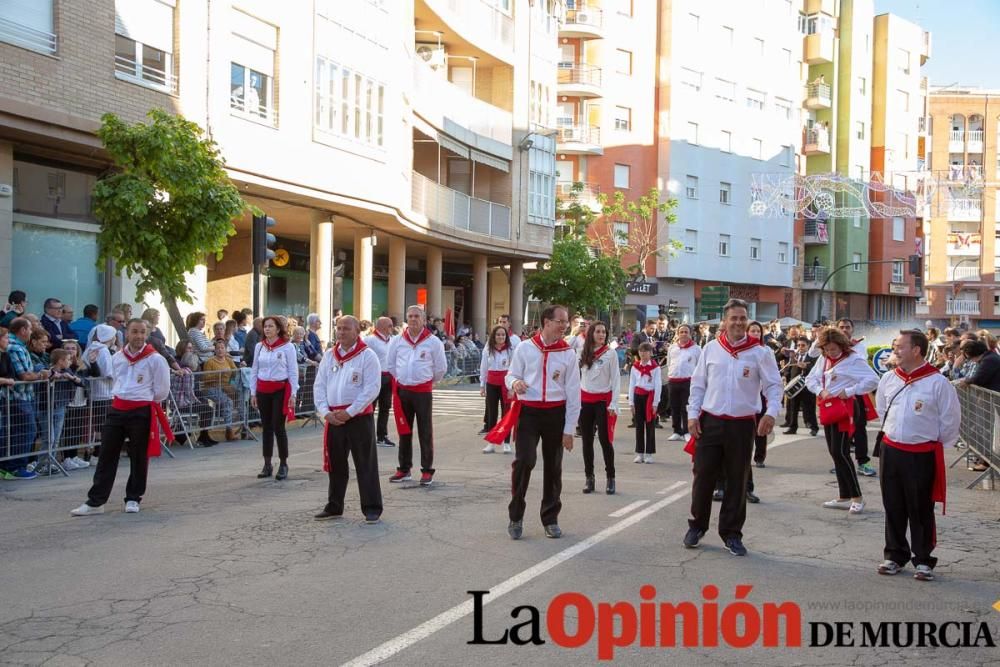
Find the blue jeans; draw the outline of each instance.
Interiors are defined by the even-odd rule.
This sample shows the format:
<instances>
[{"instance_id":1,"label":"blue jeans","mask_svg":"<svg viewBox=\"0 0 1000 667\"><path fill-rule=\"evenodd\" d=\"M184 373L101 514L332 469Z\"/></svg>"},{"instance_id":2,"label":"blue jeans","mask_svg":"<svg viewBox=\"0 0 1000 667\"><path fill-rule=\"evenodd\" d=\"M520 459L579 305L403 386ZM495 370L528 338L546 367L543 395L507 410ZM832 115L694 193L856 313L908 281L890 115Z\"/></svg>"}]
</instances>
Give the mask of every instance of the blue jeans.
<instances>
[{"instance_id":1,"label":"blue jeans","mask_svg":"<svg viewBox=\"0 0 1000 667\"><path fill-rule=\"evenodd\" d=\"M52 447L57 448L59 447L67 411L67 405L54 406L51 411L51 431L50 431Z\"/></svg>"},{"instance_id":2,"label":"blue jeans","mask_svg":"<svg viewBox=\"0 0 1000 667\"><path fill-rule=\"evenodd\" d=\"M25 455L30 454L36 435L36 424L34 404L34 399L24 399L13 395L9 402L9 426L8 431L10 454L15 457L5 463L5 468L12 471L27 466L31 459Z\"/></svg>"},{"instance_id":3,"label":"blue jeans","mask_svg":"<svg viewBox=\"0 0 1000 667\"><path fill-rule=\"evenodd\" d=\"M233 406L232 401L224 392L220 387L214 387L204 390L204 396L209 399L214 403L219 414L225 425L229 426L232 422L232 410Z\"/></svg>"}]
</instances>

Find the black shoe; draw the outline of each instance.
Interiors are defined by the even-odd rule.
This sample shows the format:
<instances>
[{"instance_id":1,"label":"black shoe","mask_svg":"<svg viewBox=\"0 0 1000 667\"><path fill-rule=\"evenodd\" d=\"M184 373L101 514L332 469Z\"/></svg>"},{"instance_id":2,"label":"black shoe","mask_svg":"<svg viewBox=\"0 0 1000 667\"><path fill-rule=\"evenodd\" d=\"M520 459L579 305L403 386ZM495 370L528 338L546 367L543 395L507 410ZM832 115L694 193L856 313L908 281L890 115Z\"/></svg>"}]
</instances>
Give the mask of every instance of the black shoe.
<instances>
[{"instance_id":1,"label":"black shoe","mask_svg":"<svg viewBox=\"0 0 1000 667\"><path fill-rule=\"evenodd\" d=\"M788 435L792 435L796 434L797 430L796 429L788 428L787 430L783 431L783 434Z\"/></svg>"},{"instance_id":2,"label":"black shoe","mask_svg":"<svg viewBox=\"0 0 1000 667\"><path fill-rule=\"evenodd\" d=\"M633 429L636 428L636 425L634 421L633 421L628 424L627 428Z\"/></svg>"},{"instance_id":3,"label":"black shoe","mask_svg":"<svg viewBox=\"0 0 1000 667\"><path fill-rule=\"evenodd\" d=\"M791 425L787 422L785 422L781 424L780 423L779 428L789 428L790 426Z\"/></svg>"},{"instance_id":4,"label":"black shoe","mask_svg":"<svg viewBox=\"0 0 1000 667\"><path fill-rule=\"evenodd\" d=\"M748 490L746 494L747 502L752 504L756 504L760 503L760 498L751 491Z\"/></svg>"},{"instance_id":5,"label":"black shoe","mask_svg":"<svg viewBox=\"0 0 1000 667\"><path fill-rule=\"evenodd\" d=\"M510 521L508 527L507 531L512 540L517 540L521 539L523 531L523 521Z\"/></svg>"},{"instance_id":6,"label":"black shoe","mask_svg":"<svg viewBox=\"0 0 1000 667\"><path fill-rule=\"evenodd\" d=\"M261 472L257 476L258 479L269 478L273 474L273 470L270 463L265 463Z\"/></svg>"},{"instance_id":7,"label":"black shoe","mask_svg":"<svg viewBox=\"0 0 1000 667\"><path fill-rule=\"evenodd\" d=\"M388 437L383 437L376 442L377 446L384 447L396 447L395 443L391 441Z\"/></svg>"},{"instance_id":8,"label":"black shoe","mask_svg":"<svg viewBox=\"0 0 1000 667\"><path fill-rule=\"evenodd\" d=\"M686 548L697 548L701 539L704 535L705 531L693 527L689 528L683 540L683 543Z\"/></svg>"},{"instance_id":9,"label":"black shoe","mask_svg":"<svg viewBox=\"0 0 1000 667\"><path fill-rule=\"evenodd\" d=\"M489 430L484 427L476 434L479 435L484 435L488 434Z\"/></svg>"},{"instance_id":10,"label":"black shoe","mask_svg":"<svg viewBox=\"0 0 1000 667\"><path fill-rule=\"evenodd\" d=\"M616 483L614 477L607 477L606 494L609 495L614 495L616 492Z\"/></svg>"},{"instance_id":11,"label":"black shoe","mask_svg":"<svg viewBox=\"0 0 1000 667\"><path fill-rule=\"evenodd\" d=\"M279 463L277 472L275 476L275 480L281 481L286 479L288 474L288 467L286 463Z\"/></svg>"},{"instance_id":12,"label":"black shoe","mask_svg":"<svg viewBox=\"0 0 1000 667\"><path fill-rule=\"evenodd\" d=\"M365 523L368 525L372 525L376 524L380 522L380 515L374 514L369 514L365 516Z\"/></svg>"},{"instance_id":13,"label":"black shoe","mask_svg":"<svg viewBox=\"0 0 1000 667\"><path fill-rule=\"evenodd\" d=\"M766 466L764 461L757 461L759 462L755 462L755 466L758 468L765 468Z\"/></svg>"},{"instance_id":14,"label":"black shoe","mask_svg":"<svg viewBox=\"0 0 1000 667\"><path fill-rule=\"evenodd\" d=\"M342 514L335 514L325 509L314 516L314 520L321 521L330 520L342 518Z\"/></svg>"},{"instance_id":15,"label":"black shoe","mask_svg":"<svg viewBox=\"0 0 1000 667\"><path fill-rule=\"evenodd\" d=\"M832 469L830 469L829 473L832 474L836 474L836 469L834 468Z\"/></svg>"},{"instance_id":16,"label":"black shoe","mask_svg":"<svg viewBox=\"0 0 1000 667\"><path fill-rule=\"evenodd\" d=\"M724 492L722 489L716 489L713 493L713 501L721 501L723 500Z\"/></svg>"},{"instance_id":17,"label":"black shoe","mask_svg":"<svg viewBox=\"0 0 1000 667\"><path fill-rule=\"evenodd\" d=\"M815 437L818 435L818 429L816 428L812 428L814 429L810 429L810 436Z\"/></svg>"},{"instance_id":18,"label":"black shoe","mask_svg":"<svg viewBox=\"0 0 1000 667\"><path fill-rule=\"evenodd\" d=\"M595 488L595 478L592 474L586 477L586 482L583 491L584 494L589 494L594 492Z\"/></svg>"},{"instance_id":19,"label":"black shoe","mask_svg":"<svg viewBox=\"0 0 1000 667\"><path fill-rule=\"evenodd\" d=\"M663 429L664 427L662 424L657 421L658 422L654 422L654 428L659 429Z\"/></svg>"},{"instance_id":20,"label":"black shoe","mask_svg":"<svg viewBox=\"0 0 1000 667\"><path fill-rule=\"evenodd\" d=\"M562 532L558 524L552 524L544 526L544 532L546 537L550 538L557 539L562 537Z\"/></svg>"},{"instance_id":21,"label":"black shoe","mask_svg":"<svg viewBox=\"0 0 1000 667\"><path fill-rule=\"evenodd\" d=\"M747 550L744 546L739 538L732 537L724 540L726 549L733 555L738 556L747 556Z\"/></svg>"}]
</instances>

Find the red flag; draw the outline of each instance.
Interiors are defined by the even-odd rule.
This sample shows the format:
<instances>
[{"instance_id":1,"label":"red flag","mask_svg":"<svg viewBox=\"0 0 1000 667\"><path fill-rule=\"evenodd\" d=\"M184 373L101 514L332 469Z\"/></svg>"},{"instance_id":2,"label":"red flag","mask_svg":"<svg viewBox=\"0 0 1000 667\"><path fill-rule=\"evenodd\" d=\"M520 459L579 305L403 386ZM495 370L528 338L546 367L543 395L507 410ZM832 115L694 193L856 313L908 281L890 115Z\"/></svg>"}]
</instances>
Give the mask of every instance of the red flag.
<instances>
[{"instance_id":1,"label":"red flag","mask_svg":"<svg viewBox=\"0 0 1000 667\"><path fill-rule=\"evenodd\" d=\"M453 314L452 310L449 307L445 312L443 320L444 322L445 334L453 337L455 334L455 326Z\"/></svg>"}]
</instances>

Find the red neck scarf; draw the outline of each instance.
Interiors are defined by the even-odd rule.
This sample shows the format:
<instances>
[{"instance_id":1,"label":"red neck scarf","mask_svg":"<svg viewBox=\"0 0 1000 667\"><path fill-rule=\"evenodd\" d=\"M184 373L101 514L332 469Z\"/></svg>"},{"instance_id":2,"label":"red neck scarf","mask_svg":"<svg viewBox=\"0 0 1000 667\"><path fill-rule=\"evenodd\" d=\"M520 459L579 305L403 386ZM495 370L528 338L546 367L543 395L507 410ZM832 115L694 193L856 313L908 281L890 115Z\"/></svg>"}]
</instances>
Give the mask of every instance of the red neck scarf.
<instances>
[{"instance_id":1,"label":"red neck scarf","mask_svg":"<svg viewBox=\"0 0 1000 667\"><path fill-rule=\"evenodd\" d=\"M687 343L684 344L678 343L677 344L680 349L686 349L691 347L695 344L693 339L689 339Z\"/></svg>"},{"instance_id":2,"label":"red neck scarf","mask_svg":"<svg viewBox=\"0 0 1000 667\"><path fill-rule=\"evenodd\" d=\"M423 341L432 335L429 329L423 328L415 341L411 337L409 333L409 328L403 330L402 336L403 340L415 348L418 345Z\"/></svg>"},{"instance_id":3,"label":"red neck scarf","mask_svg":"<svg viewBox=\"0 0 1000 667\"><path fill-rule=\"evenodd\" d=\"M546 345L543 341L541 334L537 334L530 340L546 355L551 352L569 349L571 348L564 339L560 338L550 345Z\"/></svg>"},{"instance_id":4,"label":"red neck scarf","mask_svg":"<svg viewBox=\"0 0 1000 667\"><path fill-rule=\"evenodd\" d=\"M505 339L504 343L498 350L492 342L490 348L492 353L503 352L511 349L511 345L509 337Z\"/></svg>"},{"instance_id":5,"label":"red neck scarf","mask_svg":"<svg viewBox=\"0 0 1000 667\"><path fill-rule=\"evenodd\" d=\"M721 346L734 358L738 358L738 354L746 350L751 349L759 345L759 339L747 335L743 342L734 346L729 341L725 332L722 332L717 338Z\"/></svg>"},{"instance_id":6,"label":"red neck scarf","mask_svg":"<svg viewBox=\"0 0 1000 667\"><path fill-rule=\"evenodd\" d=\"M368 347L360 337L352 349L352 350L345 354L341 355L339 344L335 344L332 348L333 355L339 365L342 365L359 354Z\"/></svg>"},{"instance_id":7,"label":"red neck scarf","mask_svg":"<svg viewBox=\"0 0 1000 667\"><path fill-rule=\"evenodd\" d=\"M148 342L136 355L132 355L129 350L127 344L122 351L123 354L128 361L130 365L133 365L139 361L156 353L155 350Z\"/></svg>"},{"instance_id":8,"label":"red neck scarf","mask_svg":"<svg viewBox=\"0 0 1000 667\"><path fill-rule=\"evenodd\" d=\"M274 343L269 342L266 337L261 340L263 346L269 350L273 352L287 343L288 343L288 339L280 337L276 338Z\"/></svg>"},{"instance_id":9,"label":"red neck scarf","mask_svg":"<svg viewBox=\"0 0 1000 667\"><path fill-rule=\"evenodd\" d=\"M903 379L906 385L910 384L919 380L939 373L938 369L925 362L925 363L916 369L912 373L908 373L897 366L894 372L902 379Z\"/></svg>"},{"instance_id":10,"label":"red neck scarf","mask_svg":"<svg viewBox=\"0 0 1000 667\"><path fill-rule=\"evenodd\" d=\"M609 345L604 345L594 351L593 356L594 361L599 358L609 349Z\"/></svg>"},{"instance_id":11,"label":"red neck scarf","mask_svg":"<svg viewBox=\"0 0 1000 667\"><path fill-rule=\"evenodd\" d=\"M824 371L827 371L833 368L848 357L848 352L843 352L840 357L838 357L835 359L824 355L825 361Z\"/></svg>"},{"instance_id":12,"label":"red neck scarf","mask_svg":"<svg viewBox=\"0 0 1000 667\"><path fill-rule=\"evenodd\" d=\"M639 361L633 363L633 368L640 372L640 376L649 376L652 380L652 370L657 368L657 364L652 361L648 364L644 364Z\"/></svg>"},{"instance_id":13,"label":"red neck scarf","mask_svg":"<svg viewBox=\"0 0 1000 667\"><path fill-rule=\"evenodd\" d=\"M391 336L383 336L377 329L373 331L374 335L384 342L387 343L391 340Z\"/></svg>"}]
</instances>

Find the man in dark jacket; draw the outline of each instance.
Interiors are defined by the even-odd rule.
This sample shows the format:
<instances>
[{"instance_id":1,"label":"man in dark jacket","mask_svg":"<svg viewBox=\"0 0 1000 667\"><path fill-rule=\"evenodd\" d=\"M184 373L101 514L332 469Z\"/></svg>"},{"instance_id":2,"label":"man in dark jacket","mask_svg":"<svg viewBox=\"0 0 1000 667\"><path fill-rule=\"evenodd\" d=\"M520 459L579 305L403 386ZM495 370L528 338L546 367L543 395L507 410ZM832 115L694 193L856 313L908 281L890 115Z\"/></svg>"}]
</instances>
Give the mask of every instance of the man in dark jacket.
<instances>
[{"instance_id":1,"label":"man in dark jacket","mask_svg":"<svg viewBox=\"0 0 1000 667\"><path fill-rule=\"evenodd\" d=\"M987 344L981 340L967 340L962 343L960 348L965 358L976 364L974 373L960 380L964 384L969 384L1000 392L1000 355L989 350Z\"/></svg>"},{"instance_id":2,"label":"man in dark jacket","mask_svg":"<svg viewBox=\"0 0 1000 667\"><path fill-rule=\"evenodd\" d=\"M796 434L798 426L798 411L802 410L804 423L810 430L810 434L815 437L818 433L818 426L816 418L816 399L815 395L803 387L801 391L793 398L787 400L786 413L786 419L789 425L783 434ZM786 381L790 381L800 376L807 376L816 362L816 358L810 358L808 354L810 343L806 337L799 337L796 341L796 349L788 363L782 371Z\"/></svg>"},{"instance_id":3,"label":"man in dark jacket","mask_svg":"<svg viewBox=\"0 0 1000 667\"><path fill-rule=\"evenodd\" d=\"M50 297L46 299L43 306L44 314L40 319L43 327L49 335L49 343L48 352L61 346L64 339L76 339L77 335L62 318L63 305L60 299Z\"/></svg>"}]
</instances>

